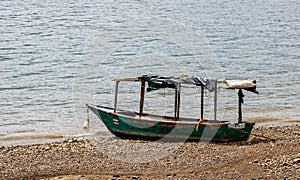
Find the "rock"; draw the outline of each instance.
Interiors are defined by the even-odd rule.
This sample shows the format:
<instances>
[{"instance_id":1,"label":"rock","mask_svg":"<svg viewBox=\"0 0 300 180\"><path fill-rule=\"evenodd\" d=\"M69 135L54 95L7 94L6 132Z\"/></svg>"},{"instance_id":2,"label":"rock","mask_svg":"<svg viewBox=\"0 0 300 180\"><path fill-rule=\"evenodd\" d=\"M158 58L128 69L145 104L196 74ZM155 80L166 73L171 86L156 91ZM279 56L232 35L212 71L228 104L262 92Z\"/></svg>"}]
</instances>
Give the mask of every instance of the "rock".
<instances>
[{"instance_id":1,"label":"rock","mask_svg":"<svg viewBox=\"0 0 300 180\"><path fill-rule=\"evenodd\" d=\"M294 132L300 133L300 126L293 131L288 128L278 128L274 126L271 131L265 128L253 129L259 134L278 139L272 148L268 141L258 137L255 138L257 142L251 145L240 143L222 143L200 144L197 142L188 142L183 144L150 142L117 140L112 138L96 139L90 142L86 141L57 143L16 147L17 146L0 148L0 179L13 179L24 178L33 179L36 177L50 177L59 176L63 174L84 174L81 177L76 175L67 179L147 179L234 179L259 178L266 179L283 179L288 176L291 179L299 179L300 152L296 150L300 143L299 135ZM165 151L167 156L157 159L149 155L157 149L161 149ZM143 154L137 163L132 162L132 158L138 153ZM285 138L283 134L284 130L290 132ZM115 157L125 157L119 161ZM121 175L120 172L126 172L126 175ZM214 169L207 173L206 169ZM239 165L235 166L238 159ZM107 176L104 172L109 172Z\"/></svg>"},{"instance_id":2,"label":"rock","mask_svg":"<svg viewBox=\"0 0 300 180\"><path fill-rule=\"evenodd\" d=\"M45 150L47 151L50 150L50 146L45 146L44 149Z\"/></svg>"},{"instance_id":3,"label":"rock","mask_svg":"<svg viewBox=\"0 0 300 180\"><path fill-rule=\"evenodd\" d=\"M254 160L252 163L255 164L260 162L258 160Z\"/></svg>"},{"instance_id":4,"label":"rock","mask_svg":"<svg viewBox=\"0 0 300 180\"><path fill-rule=\"evenodd\" d=\"M255 136L251 136L248 140L247 142L250 144L252 144L256 142L256 137Z\"/></svg>"},{"instance_id":5,"label":"rock","mask_svg":"<svg viewBox=\"0 0 300 180\"><path fill-rule=\"evenodd\" d=\"M251 163L260 163L258 162L260 161L256 160Z\"/></svg>"},{"instance_id":6,"label":"rock","mask_svg":"<svg viewBox=\"0 0 300 180\"><path fill-rule=\"evenodd\" d=\"M300 158L295 158L293 161L294 164L296 164L300 163Z\"/></svg>"},{"instance_id":7,"label":"rock","mask_svg":"<svg viewBox=\"0 0 300 180\"><path fill-rule=\"evenodd\" d=\"M283 162L285 163L281 164L281 166L287 166L289 164L287 162Z\"/></svg>"}]
</instances>

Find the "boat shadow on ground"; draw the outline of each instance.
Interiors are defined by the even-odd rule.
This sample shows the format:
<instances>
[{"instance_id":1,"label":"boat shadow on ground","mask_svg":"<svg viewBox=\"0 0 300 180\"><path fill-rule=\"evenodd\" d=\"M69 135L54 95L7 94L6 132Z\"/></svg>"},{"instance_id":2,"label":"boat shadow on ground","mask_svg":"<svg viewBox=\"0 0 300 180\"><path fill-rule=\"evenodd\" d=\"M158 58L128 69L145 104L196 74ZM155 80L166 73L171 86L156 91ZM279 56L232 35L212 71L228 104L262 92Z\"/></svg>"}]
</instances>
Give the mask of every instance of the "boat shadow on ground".
<instances>
[{"instance_id":1,"label":"boat shadow on ground","mask_svg":"<svg viewBox=\"0 0 300 180\"><path fill-rule=\"evenodd\" d=\"M114 137L107 137L107 139L123 141L126 141L132 143L139 143L139 144L155 142L160 143L194 143L213 144L224 145L228 146L235 145L251 145L263 143L274 143L278 140L267 137L259 137L255 135L251 135L248 139L249 140L241 141L217 141L199 140L192 140L174 139L170 138L152 139L141 139L137 138L133 139ZM102 138L101 138L99 139L104 139Z\"/></svg>"},{"instance_id":2,"label":"boat shadow on ground","mask_svg":"<svg viewBox=\"0 0 300 180\"><path fill-rule=\"evenodd\" d=\"M278 140L276 139L272 139L268 137L259 137L252 135L252 137L251 135L247 141L231 142L213 142L213 143L217 144L230 145L228 146L235 145L253 145L263 143L269 143L273 144Z\"/></svg>"}]
</instances>

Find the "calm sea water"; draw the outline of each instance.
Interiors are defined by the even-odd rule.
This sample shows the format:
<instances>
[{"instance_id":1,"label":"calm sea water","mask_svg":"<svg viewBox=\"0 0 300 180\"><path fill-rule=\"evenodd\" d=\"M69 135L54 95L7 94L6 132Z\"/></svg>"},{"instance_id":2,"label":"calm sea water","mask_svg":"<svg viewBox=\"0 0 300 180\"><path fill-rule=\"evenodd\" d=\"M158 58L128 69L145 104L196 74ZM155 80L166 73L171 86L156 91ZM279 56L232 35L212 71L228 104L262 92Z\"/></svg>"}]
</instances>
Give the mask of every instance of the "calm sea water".
<instances>
[{"instance_id":1,"label":"calm sea water","mask_svg":"<svg viewBox=\"0 0 300 180\"><path fill-rule=\"evenodd\" d=\"M99 1L17 0L0 0L0 7L0 98L0 145L43 142L60 135L77 135L83 133L82 126L87 116L85 103L91 103L111 106L114 83L110 79L117 77L136 77L144 74L177 75L184 73L196 76L206 76L214 78L248 78L257 79L259 96L245 91L244 118L278 118L280 124L287 120L300 120L300 114L300 12L300 2L296 0L263 0L251 1L235 0L201 1L182 0L158 1L154 0L124 1L103 0ZM236 91L229 91L219 88L219 118L236 121ZM160 110L170 113L169 107L173 104L167 99L172 93L167 90L148 94L146 108L150 112ZM120 107L134 109L138 99L138 85L129 84L120 93ZM186 92L187 98L183 100L182 110L188 115L200 115L190 108L197 108L198 101L191 102L190 94ZM107 132L103 124L94 116L90 114L90 133ZM211 95L207 93L206 117L211 118Z\"/></svg>"}]
</instances>

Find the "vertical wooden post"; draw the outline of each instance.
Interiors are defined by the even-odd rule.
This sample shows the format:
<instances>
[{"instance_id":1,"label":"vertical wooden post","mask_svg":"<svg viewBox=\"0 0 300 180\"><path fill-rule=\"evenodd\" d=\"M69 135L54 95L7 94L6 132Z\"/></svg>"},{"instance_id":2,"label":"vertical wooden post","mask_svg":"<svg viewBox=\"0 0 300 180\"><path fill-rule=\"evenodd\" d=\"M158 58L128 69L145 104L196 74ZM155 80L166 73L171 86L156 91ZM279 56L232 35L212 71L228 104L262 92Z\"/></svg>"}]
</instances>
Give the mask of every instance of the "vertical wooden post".
<instances>
[{"instance_id":1,"label":"vertical wooden post","mask_svg":"<svg viewBox=\"0 0 300 180\"><path fill-rule=\"evenodd\" d=\"M177 115L177 110L178 106L177 108L178 102L178 93L177 84L175 87L175 94L174 109L174 121L176 121Z\"/></svg>"},{"instance_id":2,"label":"vertical wooden post","mask_svg":"<svg viewBox=\"0 0 300 180\"><path fill-rule=\"evenodd\" d=\"M200 115L201 120L203 120L203 116L204 112L203 113L204 109L204 86L201 86L201 117Z\"/></svg>"},{"instance_id":3,"label":"vertical wooden post","mask_svg":"<svg viewBox=\"0 0 300 180\"><path fill-rule=\"evenodd\" d=\"M120 81L116 81L115 92L114 105L114 113L116 113L117 103L118 90L118 86Z\"/></svg>"},{"instance_id":4,"label":"vertical wooden post","mask_svg":"<svg viewBox=\"0 0 300 180\"><path fill-rule=\"evenodd\" d=\"M175 87L175 95L174 110L174 121L177 121L179 119L180 105L180 96L181 84L176 84Z\"/></svg>"},{"instance_id":5,"label":"vertical wooden post","mask_svg":"<svg viewBox=\"0 0 300 180\"><path fill-rule=\"evenodd\" d=\"M217 93L218 89L217 84L217 80L215 80L214 96L214 119L216 122L217 118Z\"/></svg>"},{"instance_id":6,"label":"vertical wooden post","mask_svg":"<svg viewBox=\"0 0 300 180\"><path fill-rule=\"evenodd\" d=\"M139 116L140 118L143 112L144 102L145 87L145 82L143 79L141 82L140 97L140 103L139 112Z\"/></svg>"},{"instance_id":7,"label":"vertical wooden post","mask_svg":"<svg viewBox=\"0 0 300 180\"><path fill-rule=\"evenodd\" d=\"M243 102L243 98L244 96L242 90L243 89L239 89L238 94L238 123L241 123L242 121L242 107L241 107Z\"/></svg>"},{"instance_id":8,"label":"vertical wooden post","mask_svg":"<svg viewBox=\"0 0 300 180\"><path fill-rule=\"evenodd\" d=\"M178 87L177 94L178 92L177 99L178 99L177 102L177 115L176 120L179 120L180 108L180 100L181 88L181 84L178 84L177 87Z\"/></svg>"}]
</instances>

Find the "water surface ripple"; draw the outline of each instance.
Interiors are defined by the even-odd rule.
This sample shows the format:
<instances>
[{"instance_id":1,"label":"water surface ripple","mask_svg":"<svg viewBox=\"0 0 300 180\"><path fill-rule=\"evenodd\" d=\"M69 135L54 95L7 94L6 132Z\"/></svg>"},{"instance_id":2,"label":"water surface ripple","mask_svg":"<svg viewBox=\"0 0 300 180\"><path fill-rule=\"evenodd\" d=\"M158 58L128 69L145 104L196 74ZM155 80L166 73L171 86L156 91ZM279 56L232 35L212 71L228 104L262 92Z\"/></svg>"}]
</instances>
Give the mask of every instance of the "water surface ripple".
<instances>
[{"instance_id":1,"label":"water surface ripple","mask_svg":"<svg viewBox=\"0 0 300 180\"><path fill-rule=\"evenodd\" d=\"M300 17L299 12L300 2L296 0L262 0L252 1L228 0L210 1L180 0L161 1L155 0L125 1L114 1L110 0L94 1L86 0L73 2L53 0L40 1L36 0L0 0L0 95L1 99L0 104L0 144L21 143L16 137L32 137L59 134L77 134L82 133L81 127L86 117L85 102L111 105L112 91L111 77L138 76L147 73L177 74L184 71L199 76L218 73L225 77L247 77L257 79L259 96L245 92L245 118L261 117L278 118L282 121L289 119L299 120L300 78ZM226 100L222 99L222 108L220 118L236 121L236 92L232 91L226 94ZM189 48L199 49L203 50L204 45L213 56L208 56L220 67L214 68L205 55L190 53ZM136 91L133 85L123 91L125 103L119 105L126 107L131 99L137 104L136 96L126 95ZM102 123L91 115L91 132L107 131ZM204 41L194 43L192 38L195 34ZM185 48L181 42L189 44L193 43L193 47ZM184 31L187 35L174 37L179 32ZM165 101L158 104L171 106ZM165 97L169 92L159 92ZM149 99L154 100L156 96L150 95ZM168 41L160 37L169 37ZM153 111L149 104L148 110ZM210 113L209 107L205 110Z\"/></svg>"}]
</instances>

